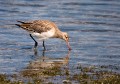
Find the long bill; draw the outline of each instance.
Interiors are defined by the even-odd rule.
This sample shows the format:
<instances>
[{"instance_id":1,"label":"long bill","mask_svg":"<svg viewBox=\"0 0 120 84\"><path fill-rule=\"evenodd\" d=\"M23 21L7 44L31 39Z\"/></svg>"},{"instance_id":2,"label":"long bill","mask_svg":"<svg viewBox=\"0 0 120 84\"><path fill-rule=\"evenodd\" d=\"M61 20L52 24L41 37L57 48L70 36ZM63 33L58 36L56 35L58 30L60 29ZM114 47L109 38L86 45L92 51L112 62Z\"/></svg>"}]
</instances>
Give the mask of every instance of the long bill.
<instances>
[{"instance_id":1,"label":"long bill","mask_svg":"<svg viewBox=\"0 0 120 84\"><path fill-rule=\"evenodd\" d=\"M70 46L70 45L68 41L66 41L67 46L69 50L73 50L72 49Z\"/></svg>"}]
</instances>

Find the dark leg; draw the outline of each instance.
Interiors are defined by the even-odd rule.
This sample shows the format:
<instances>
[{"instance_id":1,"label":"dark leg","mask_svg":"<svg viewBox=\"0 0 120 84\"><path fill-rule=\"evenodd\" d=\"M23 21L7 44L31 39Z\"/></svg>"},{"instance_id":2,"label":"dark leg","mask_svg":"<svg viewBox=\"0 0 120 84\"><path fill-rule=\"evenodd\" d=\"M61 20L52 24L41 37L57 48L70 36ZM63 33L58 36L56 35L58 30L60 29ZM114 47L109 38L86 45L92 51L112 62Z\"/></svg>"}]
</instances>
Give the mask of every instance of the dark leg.
<instances>
[{"instance_id":1,"label":"dark leg","mask_svg":"<svg viewBox=\"0 0 120 84\"><path fill-rule=\"evenodd\" d=\"M35 43L34 48L36 48L38 44L36 40L33 38L31 34L30 33L30 37L34 40Z\"/></svg>"},{"instance_id":2,"label":"dark leg","mask_svg":"<svg viewBox=\"0 0 120 84\"><path fill-rule=\"evenodd\" d=\"M43 39L43 44L44 50L46 50L45 45L45 43Z\"/></svg>"}]
</instances>

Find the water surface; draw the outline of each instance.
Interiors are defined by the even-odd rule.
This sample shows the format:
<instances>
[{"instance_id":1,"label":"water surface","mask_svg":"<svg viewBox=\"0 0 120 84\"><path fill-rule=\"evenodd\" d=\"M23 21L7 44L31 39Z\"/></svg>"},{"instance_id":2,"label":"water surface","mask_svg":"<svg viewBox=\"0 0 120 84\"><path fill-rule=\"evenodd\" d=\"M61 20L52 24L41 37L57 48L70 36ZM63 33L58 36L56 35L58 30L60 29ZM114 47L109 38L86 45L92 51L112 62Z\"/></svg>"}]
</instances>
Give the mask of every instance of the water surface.
<instances>
[{"instance_id":1,"label":"water surface","mask_svg":"<svg viewBox=\"0 0 120 84\"><path fill-rule=\"evenodd\" d=\"M54 62L64 69L63 67L67 66L67 70L70 72L70 76L73 74L80 72L73 68L79 65L86 66L93 66L97 67L102 66L106 67L100 70L105 70L120 73L120 4L119 0L42 0L6 0L0 0L0 74L19 74L25 70L27 69L25 68L31 67L31 70L35 68L37 69L41 67L43 63L45 67L46 66L51 66L51 61L54 65ZM56 23L61 30L69 33L70 39L70 44L72 48L72 52L68 52L65 42L61 40L57 39L52 39L46 40L46 43L47 51L45 51L43 57L43 50L41 43L42 44L40 41L39 44L37 56L35 53L33 49L34 43L32 39L30 38L28 33L20 28L12 24L18 23L15 21L18 20L24 20L22 21L30 20L34 20L36 19L45 19L50 20ZM66 77L60 78L58 74L55 78L63 81ZM31 66L31 63L38 63L35 65L39 65L35 67ZM67 61L65 60L67 55ZM54 79L54 82L58 82L57 80L55 81ZM47 61L43 62L44 60L45 60ZM46 58L43 60L44 57ZM50 80L52 80L51 77Z\"/></svg>"}]
</instances>

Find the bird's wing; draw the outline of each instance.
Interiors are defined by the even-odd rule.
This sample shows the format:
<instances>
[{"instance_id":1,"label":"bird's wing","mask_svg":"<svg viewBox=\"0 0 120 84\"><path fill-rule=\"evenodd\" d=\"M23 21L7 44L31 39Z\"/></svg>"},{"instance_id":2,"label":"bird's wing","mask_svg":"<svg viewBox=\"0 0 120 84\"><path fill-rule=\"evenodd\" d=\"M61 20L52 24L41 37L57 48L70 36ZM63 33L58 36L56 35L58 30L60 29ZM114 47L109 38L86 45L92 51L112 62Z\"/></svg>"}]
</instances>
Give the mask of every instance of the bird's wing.
<instances>
[{"instance_id":1,"label":"bird's wing","mask_svg":"<svg viewBox=\"0 0 120 84\"><path fill-rule=\"evenodd\" d=\"M19 26L24 29L30 32L35 32L39 33L46 32L52 29L53 28L57 27L53 22L46 20L36 20L27 22L20 21L18 21L22 23L19 25Z\"/></svg>"}]
</instances>

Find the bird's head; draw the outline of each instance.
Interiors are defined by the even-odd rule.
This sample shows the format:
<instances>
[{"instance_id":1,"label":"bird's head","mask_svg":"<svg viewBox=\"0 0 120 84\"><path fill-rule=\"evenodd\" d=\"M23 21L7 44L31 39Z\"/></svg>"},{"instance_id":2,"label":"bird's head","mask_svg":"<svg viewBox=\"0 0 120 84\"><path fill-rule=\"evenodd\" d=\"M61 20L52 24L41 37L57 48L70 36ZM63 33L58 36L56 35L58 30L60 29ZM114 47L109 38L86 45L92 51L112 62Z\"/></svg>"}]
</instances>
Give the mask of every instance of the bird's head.
<instances>
[{"instance_id":1,"label":"bird's head","mask_svg":"<svg viewBox=\"0 0 120 84\"><path fill-rule=\"evenodd\" d=\"M62 32L62 39L65 40L69 49L70 51L71 49L69 42L69 37L67 33L66 32Z\"/></svg>"},{"instance_id":2,"label":"bird's head","mask_svg":"<svg viewBox=\"0 0 120 84\"><path fill-rule=\"evenodd\" d=\"M63 40L68 41L69 41L69 37L67 33L66 32L62 32L64 34L62 34L63 36Z\"/></svg>"}]
</instances>

